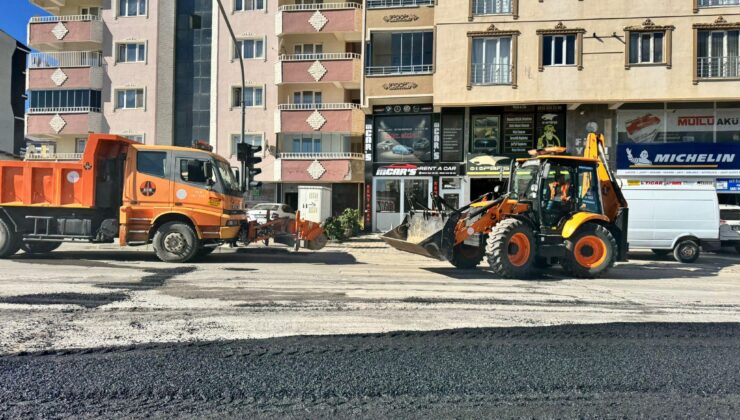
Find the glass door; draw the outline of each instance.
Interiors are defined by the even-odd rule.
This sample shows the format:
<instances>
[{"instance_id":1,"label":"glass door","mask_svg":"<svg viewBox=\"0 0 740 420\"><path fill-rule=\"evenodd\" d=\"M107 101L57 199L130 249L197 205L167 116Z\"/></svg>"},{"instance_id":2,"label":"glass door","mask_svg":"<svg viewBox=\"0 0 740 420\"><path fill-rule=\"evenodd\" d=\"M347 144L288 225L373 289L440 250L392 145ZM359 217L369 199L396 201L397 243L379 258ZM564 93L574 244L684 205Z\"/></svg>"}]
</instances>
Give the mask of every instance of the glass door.
<instances>
[{"instance_id":1,"label":"glass door","mask_svg":"<svg viewBox=\"0 0 740 420\"><path fill-rule=\"evenodd\" d=\"M392 229L401 224L407 213L411 210L410 205L412 202L416 205L420 204L426 207L430 206L431 199L429 194L431 190L431 178L412 178L408 179L398 178L375 178L374 183L375 198L374 205L374 230L384 232Z\"/></svg>"}]
</instances>

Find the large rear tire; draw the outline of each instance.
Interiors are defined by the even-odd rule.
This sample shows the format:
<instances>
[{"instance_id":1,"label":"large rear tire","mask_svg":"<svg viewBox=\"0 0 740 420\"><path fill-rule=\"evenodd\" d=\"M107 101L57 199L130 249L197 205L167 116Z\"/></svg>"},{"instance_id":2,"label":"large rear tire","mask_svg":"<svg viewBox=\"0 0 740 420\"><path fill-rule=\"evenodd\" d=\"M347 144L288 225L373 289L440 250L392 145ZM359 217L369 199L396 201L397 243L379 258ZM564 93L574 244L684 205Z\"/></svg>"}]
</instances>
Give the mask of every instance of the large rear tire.
<instances>
[{"instance_id":1,"label":"large rear tire","mask_svg":"<svg viewBox=\"0 0 740 420\"><path fill-rule=\"evenodd\" d=\"M5 258L13 255L18 252L21 246L20 236L10 228L4 220L0 219L0 258Z\"/></svg>"},{"instance_id":2,"label":"large rear tire","mask_svg":"<svg viewBox=\"0 0 740 420\"><path fill-rule=\"evenodd\" d=\"M489 235L486 248L487 259L492 271L501 277L506 278L526 279L531 277L533 273L536 250L536 244L532 228L526 223L517 219L505 219L497 224Z\"/></svg>"},{"instance_id":3,"label":"large rear tire","mask_svg":"<svg viewBox=\"0 0 740 420\"><path fill-rule=\"evenodd\" d=\"M161 225L153 237L153 246L156 254L159 259L165 262L183 263L189 261L197 255L200 248L200 242L192 227L187 224L180 222L171 222Z\"/></svg>"},{"instance_id":4,"label":"large rear tire","mask_svg":"<svg viewBox=\"0 0 740 420\"><path fill-rule=\"evenodd\" d=\"M42 242L35 241L31 242L26 242L22 243L21 248L23 251L29 254L44 254L49 253L57 249L61 246L62 242Z\"/></svg>"},{"instance_id":5,"label":"large rear tire","mask_svg":"<svg viewBox=\"0 0 740 420\"><path fill-rule=\"evenodd\" d=\"M456 268L463 269L475 269L481 262L485 255L485 247L482 243L478 246L473 246L462 243L455 246L453 250L453 256L451 262Z\"/></svg>"},{"instance_id":6,"label":"large rear tire","mask_svg":"<svg viewBox=\"0 0 740 420\"><path fill-rule=\"evenodd\" d=\"M618 244L610 231L603 226L591 222L582 227L576 234L567 241L566 245L570 252L562 259L561 264L566 273L578 278L594 278L604 274L616 263Z\"/></svg>"}]
</instances>

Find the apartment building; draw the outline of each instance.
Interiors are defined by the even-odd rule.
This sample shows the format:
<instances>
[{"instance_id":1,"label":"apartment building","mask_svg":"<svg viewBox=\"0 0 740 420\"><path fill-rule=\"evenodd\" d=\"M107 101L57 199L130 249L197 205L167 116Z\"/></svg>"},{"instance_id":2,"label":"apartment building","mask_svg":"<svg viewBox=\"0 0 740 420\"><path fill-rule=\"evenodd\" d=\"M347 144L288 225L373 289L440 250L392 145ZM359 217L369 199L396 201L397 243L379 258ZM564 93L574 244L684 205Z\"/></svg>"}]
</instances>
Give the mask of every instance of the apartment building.
<instances>
[{"instance_id":1,"label":"apartment building","mask_svg":"<svg viewBox=\"0 0 740 420\"><path fill-rule=\"evenodd\" d=\"M504 182L510 158L525 156L528 149L559 144L579 153L588 131L597 130L608 135L610 159L626 182L716 183L721 202L737 203L740 183L740 53L740 0L628 0L609 2L598 0L476 0L432 3L421 0L368 0L366 15L366 69L363 81L363 102L368 112L366 146L373 166L367 170L368 220L376 230L384 230L401 222L408 196L426 205L429 191L438 192L454 204L463 204Z\"/></svg>"},{"instance_id":2,"label":"apartment building","mask_svg":"<svg viewBox=\"0 0 740 420\"><path fill-rule=\"evenodd\" d=\"M27 47L0 29L0 134L0 159L12 159L17 157L25 145L24 137L25 97L26 86L25 81L26 62L29 51Z\"/></svg>"}]
</instances>

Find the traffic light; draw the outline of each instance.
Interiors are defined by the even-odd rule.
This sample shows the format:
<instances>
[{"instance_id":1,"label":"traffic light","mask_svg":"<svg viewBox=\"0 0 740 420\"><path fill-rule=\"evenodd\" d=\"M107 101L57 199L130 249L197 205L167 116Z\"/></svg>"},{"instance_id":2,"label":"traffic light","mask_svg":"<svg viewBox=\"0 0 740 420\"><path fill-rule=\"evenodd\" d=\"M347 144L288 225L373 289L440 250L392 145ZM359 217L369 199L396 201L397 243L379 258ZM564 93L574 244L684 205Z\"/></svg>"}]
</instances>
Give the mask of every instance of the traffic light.
<instances>
[{"instance_id":1,"label":"traffic light","mask_svg":"<svg viewBox=\"0 0 740 420\"><path fill-rule=\"evenodd\" d=\"M237 159L242 163L242 183L245 191L249 191L251 189L260 187L262 183L254 180L255 176L261 173L261 169L254 167L263 160L255 155L263 150L261 146L255 146L245 143L237 143Z\"/></svg>"}]
</instances>

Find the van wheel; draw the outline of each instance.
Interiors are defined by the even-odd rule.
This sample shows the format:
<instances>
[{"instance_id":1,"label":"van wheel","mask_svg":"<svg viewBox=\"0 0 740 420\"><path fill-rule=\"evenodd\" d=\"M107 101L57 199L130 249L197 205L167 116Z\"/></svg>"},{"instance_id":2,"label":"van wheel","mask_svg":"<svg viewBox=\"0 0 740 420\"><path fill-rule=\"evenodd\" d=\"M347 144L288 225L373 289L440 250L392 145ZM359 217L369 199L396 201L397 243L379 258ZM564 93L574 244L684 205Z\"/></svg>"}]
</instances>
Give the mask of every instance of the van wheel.
<instances>
[{"instance_id":1,"label":"van wheel","mask_svg":"<svg viewBox=\"0 0 740 420\"><path fill-rule=\"evenodd\" d=\"M618 246L615 239L608 229L598 224L590 223L583 226L572 238L567 241L567 248L571 251L561 261L561 265L566 273L578 278L594 278L604 274L616 263L617 250Z\"/></svg>"},{"instance_id":2,"label":"van wheel","mask_svg":"<svg viewBox=\"0 0 740 420\"><path fill-rule=\"evenodd\" d=\"M662 257L664 257L668 255L672 252L671 250L661 249L651 249L652 252L656 255Z\"/></svg>"},{"instance_id":3,"label":"van wheel","mask_svg":"<svg viewBox=\"0 0 740 420\"><path fill-rule=\"evenodd\" d=\"M529 225L519 219L505 219L497 224L489 235L486 248L487 259L492 271L501 277L508 278L526 279L532 276L535 256L536 252L535 247L534 233Z\"/></svg>"},{"instance_id":4,"label":"van wheel","mask_svg":"<svg viewBox=\"0 0 740 420\"><path fill-rule=\"evenodd\" d=\"M187 224L180 222L169 222L159 227L154 236L153 245L156 254L159 259L165 262L171 262L180 263L189 261L196 256L200 247L200 241L192 228Z\"/></svg>"},{"instance_id":5,"label":"van wheel","mask_svg":"<svg viewBox=\"0 0 740 420\"><path fill-rule=\"evenodd\" d=\"M679 242L676 246L673 251L674 258L679 262L686 263L693 263L699 258L700 254L700 249L699 244L695 241L690 239L686 239Z\"/></svg>"},{"instance_id":6,"label":"van wheel","mask_svg":"<svg viewBox=\"0 0 740 420\"><path fill-rule=\"evenodd\" d=\"M11 256L17 253L21 246L21 242L20 238L8 225L4 220L0 219L0 258L3 258Z\"/></svg>"},{"instance_id":7,"label":"van wheel","mask_svg":"<svg viewBox=\"0 0 740 420\"><path fill-rule=\"evenodd\" d=\"M43 254L51 252L55 250L61 246L62 242L40 242L35 241L31 242L26 242L22 243L21 248L23 251L29 254Z\"/></svg>"},{"instance_id":8,"label":"van wheel","mask_svg":"<svg viewBox=\"0 0 740 420\"><path fill-rule=\"evenodd\" d=\"M474 269L479 265L485 255L485 247L481 245L476 247L462 243L455 246L453 250L453 254L451 262L456 268L463 269Z\"/></svg>"}]
</instances>

